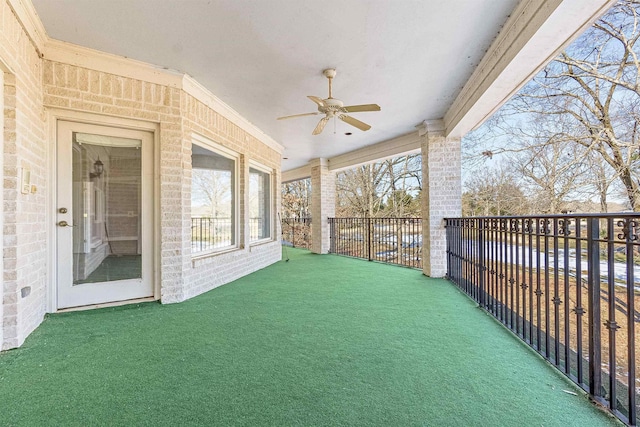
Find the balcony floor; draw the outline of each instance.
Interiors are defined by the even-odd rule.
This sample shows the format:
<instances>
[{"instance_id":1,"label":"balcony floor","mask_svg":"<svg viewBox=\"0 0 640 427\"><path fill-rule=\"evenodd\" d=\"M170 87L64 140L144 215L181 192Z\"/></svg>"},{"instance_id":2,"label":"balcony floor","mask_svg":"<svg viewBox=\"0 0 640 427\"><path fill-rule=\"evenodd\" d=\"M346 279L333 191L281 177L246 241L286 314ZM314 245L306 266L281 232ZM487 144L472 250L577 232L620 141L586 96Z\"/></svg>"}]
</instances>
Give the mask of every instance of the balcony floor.
<instances>
[{"instance_id":1,"label":"balcony floor","mask_svg":"<svg viewBox=\"0 0 640 427\"><path fill-rule=\"evenodd\" d=\"M51 315L21 348L1 354L0 362L0 425L336 425L469 425L578 426L621 425L596 407L574 386L445 280L428 279L419 271L329 255L321 256L289 248L290 261L279 263L186 302L172 305L149 303L89 311Z\"/></svg>"}]
</instances>

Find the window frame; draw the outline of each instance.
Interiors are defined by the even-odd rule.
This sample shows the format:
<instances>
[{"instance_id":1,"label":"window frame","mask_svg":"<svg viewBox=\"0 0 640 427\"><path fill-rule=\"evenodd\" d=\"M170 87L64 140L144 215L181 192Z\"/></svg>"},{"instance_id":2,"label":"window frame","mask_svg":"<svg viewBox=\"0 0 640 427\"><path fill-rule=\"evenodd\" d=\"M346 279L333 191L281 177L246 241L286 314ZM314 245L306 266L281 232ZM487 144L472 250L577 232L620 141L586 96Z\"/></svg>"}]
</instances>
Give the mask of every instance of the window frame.
<instances>
[{"instance_id":1,"label":"window frame","mask_svg":"<svg viewBox=\"0 0 640 427\"><path fill-rule=\"evenodd\" d=\"M208 138L194 133L192 136L192 144L226 158L234 162L232 185L233 185L232 194L233 199L232 208L233 213L231 217L232 221L233 243L224 247L212 248L200 251L194 252L192 246L191 253L192 259L197 259L211 256L239 249L241 247L240 236L240 201L241 195L239 190L240 181L239 177L240 169L240 154L215 142ZM191 160L191 168L192 172L190 188L193 193L193 148L190 160ZM193 218L193 205L190 208L190 217Z\"/></svg>"},{"instance_id":2,"label":"window frame","mask_svg":"<svg viewBox=\"0 0 640 427\"><path fill-rule=\"evenodd\" d=\"M247 216L249 227L247 231L249 243L251 246L274 240L274 205L274 170L254 160L249 160L247 171L248 176L247 185L247 200L249 200L251 193L251 169L254 169L263 173L267 174L269 183L269 188L267 206L269 210L269 219L267 223L268 229L267 237L260 238L255 240L251 240L250 225L249 205L247 203Z\"/></svg>"}]
</instances>

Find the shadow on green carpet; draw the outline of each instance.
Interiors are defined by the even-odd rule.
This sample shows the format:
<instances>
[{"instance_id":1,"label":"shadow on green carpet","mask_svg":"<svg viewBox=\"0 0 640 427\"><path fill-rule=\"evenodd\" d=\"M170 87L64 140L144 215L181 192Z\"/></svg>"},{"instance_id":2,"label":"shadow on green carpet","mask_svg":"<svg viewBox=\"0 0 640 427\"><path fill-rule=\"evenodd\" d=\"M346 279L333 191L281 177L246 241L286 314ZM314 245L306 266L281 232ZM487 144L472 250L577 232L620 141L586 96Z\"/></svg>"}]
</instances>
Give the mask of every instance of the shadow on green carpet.
<instances>
[{"instance_id":1,"label":"shadow on green carpet","mask_svg":"<svg viewBox=\"0 0 640 427\"><path fill-rule=\"evenodd\" d=\"M266 425L281 426L380 425L595 426L620 425L581 395L566 394L573 386L446 281L426 278L419 271L329 255L321 256L289 248L290 262L283 261L183 303L168 305L150 303L48 316L44 324L31 335L22 348L0 354L0 425Z\"/></svg>"}]
</instances>

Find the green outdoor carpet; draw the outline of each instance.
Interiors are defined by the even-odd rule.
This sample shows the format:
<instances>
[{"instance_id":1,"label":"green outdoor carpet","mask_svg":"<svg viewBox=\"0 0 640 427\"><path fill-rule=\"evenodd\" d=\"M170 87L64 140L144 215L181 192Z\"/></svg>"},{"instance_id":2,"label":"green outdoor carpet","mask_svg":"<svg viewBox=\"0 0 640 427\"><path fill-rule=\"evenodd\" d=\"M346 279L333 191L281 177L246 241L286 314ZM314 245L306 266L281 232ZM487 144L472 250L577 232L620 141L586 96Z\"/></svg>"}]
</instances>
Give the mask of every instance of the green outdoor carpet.
<instances>
[{"instance_id":1,"label":"green outdoor carpet","mask_svg":"<svg viewBox=\"0 0 640 427\"><path fill-rule=\"evenodd\" d=\"M30 336L22 348L0 354L0 426L186 425L305 426L347 425L408 426L613 426L619 423L595 407L582 393L568 394L577 390L448 282L426 278L419 271L329 255L322 256L288 248L291 261L279 263L184 303L169 305L150 303L89 311L52 315Z\"/></svg>"}]
</instances>

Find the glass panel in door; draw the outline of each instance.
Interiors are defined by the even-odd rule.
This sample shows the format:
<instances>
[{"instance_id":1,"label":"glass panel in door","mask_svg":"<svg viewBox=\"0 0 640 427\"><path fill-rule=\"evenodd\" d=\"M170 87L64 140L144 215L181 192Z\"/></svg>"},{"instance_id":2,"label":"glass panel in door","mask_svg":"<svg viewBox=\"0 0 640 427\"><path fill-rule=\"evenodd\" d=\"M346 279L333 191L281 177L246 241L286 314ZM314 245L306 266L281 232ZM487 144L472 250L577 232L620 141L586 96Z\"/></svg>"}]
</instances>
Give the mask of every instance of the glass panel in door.
<instances>
[{"instance_id":1,"label":"glass panel in door","mask_svg":"<svg viewBox=\"0 0 640 427\"><path fill-rule=\"evenodd\" d=\"M139 140L110 137L80 133L74 133L73 144L73 259L73 285L142 278L141 233L140 221L141 217L141 175L142 168L140 144Z\"/></svg>"}]
</instances>

